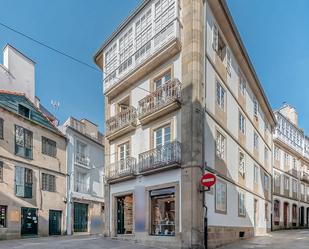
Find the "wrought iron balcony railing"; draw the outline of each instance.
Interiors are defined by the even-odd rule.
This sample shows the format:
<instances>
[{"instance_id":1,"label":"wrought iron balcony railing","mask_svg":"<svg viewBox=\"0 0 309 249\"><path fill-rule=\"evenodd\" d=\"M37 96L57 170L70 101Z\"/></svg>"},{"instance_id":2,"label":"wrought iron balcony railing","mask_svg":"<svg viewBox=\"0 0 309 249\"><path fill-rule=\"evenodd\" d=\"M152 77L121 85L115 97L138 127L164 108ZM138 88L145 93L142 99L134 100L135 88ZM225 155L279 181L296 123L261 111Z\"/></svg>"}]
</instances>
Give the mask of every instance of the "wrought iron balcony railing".
<instances>
[{"instance_id":1,"label":"wrought iron balcony railing","mask_svg":"<svg viewBox=\"0 0 309 249\"><path fill-rule=\"evenodd\" d=\"M135 108L133 107L129 107L129 108L123 111L112 117L106 121L106 136L107 136L129 125L134 124L136 123L137 113Z\"/></svg>"},{"instance_id":2,"label":"wrought iron balcony railing","mask_svg":"<svg viewBox=\"0 0 309 249\"><path fill-rule=\"evenodd\" d=\"M111 180L136 174L136 159L132 157L127 157L127 158L120 160L110 164L109 165L106 169L106 173L105 176L108 181Z\"/></svg>"},{"instance_id":3,"label":"wrought iron balcony railing","mask_svg":"<svg viewBox=\"0 0 309 249\"><path fill-rule=\"evenodd\" d=\"M152 170L160 168L163 168L172 165L176 165L181 163L181 143L177 141L172 142L155 148L146 152L139 154L139 172L141 173Z\"/></svg>"},{"instance_id":4,"label":"wrought iron balcony railing","mask_svg":"<svg viewBox=\"0 0 309 249\"><path fill-rule=\"evenodd\" d=\"M148 95L144 98L139 101L139 105L138 110L139 114L139 118L141 118L156 111L161 108L175 101L180 101L181 91L181 84L179 80L177 79L172 79L160 87L155 91Z\"/></svg>"},{"instance_id":5,"label":"wrought iron balcony railing","mask_svg":"<svg viewBox=\"0 0 309 249\"><path fill-rule=\"evenodd\" d=\"M85 154L76 152L75 155L75 162L84 166L87 166L88 167L90 162L89 157L86 155Z\"/></svg>"}]
</instances>

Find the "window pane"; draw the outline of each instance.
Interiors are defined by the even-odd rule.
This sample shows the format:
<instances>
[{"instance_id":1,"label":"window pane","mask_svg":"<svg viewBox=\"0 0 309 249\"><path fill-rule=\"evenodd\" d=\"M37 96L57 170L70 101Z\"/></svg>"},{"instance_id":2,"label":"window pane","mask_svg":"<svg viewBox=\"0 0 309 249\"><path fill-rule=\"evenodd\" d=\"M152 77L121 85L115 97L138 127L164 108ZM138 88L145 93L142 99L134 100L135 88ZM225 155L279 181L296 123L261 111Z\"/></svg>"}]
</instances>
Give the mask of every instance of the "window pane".
<instances>
[{"instance_id":1,"label":"window pane","mask_svg":"<svg viewBox=\"0 0 309 249\"><path fill-rule=\"evenodd\" d=\"M152 235L163 236L175 236L175 192L167 191L169 192L165 194L163 190L161 195L157 195L161 191L155 190L150 192L151 200L151 228L152 226L151 233ZM152 194L152 192L157 192L156 194ZM167 189L170 190L172 189Z\"/></svg>"}]
</instances>

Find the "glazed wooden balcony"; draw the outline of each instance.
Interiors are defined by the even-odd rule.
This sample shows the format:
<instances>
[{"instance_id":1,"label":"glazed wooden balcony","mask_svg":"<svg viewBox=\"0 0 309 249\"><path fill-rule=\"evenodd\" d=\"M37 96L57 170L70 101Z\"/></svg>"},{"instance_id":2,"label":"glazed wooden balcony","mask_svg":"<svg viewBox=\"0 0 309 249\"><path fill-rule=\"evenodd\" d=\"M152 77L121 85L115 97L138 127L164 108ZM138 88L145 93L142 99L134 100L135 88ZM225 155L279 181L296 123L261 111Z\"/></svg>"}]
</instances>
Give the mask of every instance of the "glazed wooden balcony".
<instances>
[{"instance_id":1,"label":"glazed wooden balcony","mask_svg":"<svg viewBox=\"0 0 309 249\"><path fill-rule=\"evenodd\" d=\"M107 97L113 98L140 79L148 74L157 67L161 65L168 60L181 51L181 40L180 42L181 25L177 17L165 26L146 42L145 42L143 46L133 52L133 54L125 61L121 64L112 72L108 72L105 68L106 76L104 80L104 92ZM125 67L124 71L124 64L130 65Z\"/></svg>"},{"instance_id":2,"label":"glazed wooden balcony","mask_svg":"<svg viewBox=\"0 0 309 249\"><path fill-rule=\"evenodd\" d=\"M126 110L122 111L116 115L112 117L106 121L106 138L110 140L112 140L122 135L135 129L136 128L137 112L135 108L131 107Z\"/></svg>"},{"instance_id":3,"label":"glazed wooden balcony","mask_svg":"<svg viewBox=\"0 0 309 249\"><path fill-rule=\"evenodd\" d=\"M110 164L106 167L106 171L105 176L107 182L115 182L132 178L136 175L136 158L131 157L127 157L127 158L115 162Z\"/></svg>"},{"instance_id":4,"label":"glazed wooden balcony","mask_svg":"<svg viewBox=\"0 0 309 249\"><path fill-rule=\"evenodd\" d=\"M302 181L304 181L308 183L309 183L309 174L305 172L302 172L301 175L301 177L300 177Z\"/></svg>"},{"instance_id":5,"label":"glazed wooden balcony","mask_svg":"<svg viewBox=\"0 0 309 249\"><path fill-rule=\"evenodd\" d=\"M142 174L150 174L157 171L165 170L180 166L181 162L181 143L177 141L175 141L158 147L140 154L139 155L139 173Z\"/></svg>"},{"instance_id":6,"label":"glazed wooden balcony","mask_svg":"<svg viewBox=\"0 0 309 249\"><path fill-rule=\"evenodd\" d=\"M298 173L297 169L293 168L290 170L291 174L295 177L298 177Z\"/></svg>"},{"instance_id":7,"label":"glazed wooden balcony","mask_svg":"<svg viewBox=\"0 0 309 249\"><path fill-rule=\"evenodd\" d=\"M83 166L88 167L89 167L89 165L90 161L88 156L82 153L80 153L76 152L75 155L75 163L76 163Z\"/></svg>"},{"instance_id":8,"label":"glazed wooden balcony","mask_svg":"<svg viewBox=\"0 0 309 249\"><path fill-rule=\"evenodd\" d=\"M172 79L144 98L139 101L138 112L138 116L141 123L145 124L163 115L165 115L179 108L180 106L181 88L181 84L178 79Z\"/></svg>"}]
</instances>

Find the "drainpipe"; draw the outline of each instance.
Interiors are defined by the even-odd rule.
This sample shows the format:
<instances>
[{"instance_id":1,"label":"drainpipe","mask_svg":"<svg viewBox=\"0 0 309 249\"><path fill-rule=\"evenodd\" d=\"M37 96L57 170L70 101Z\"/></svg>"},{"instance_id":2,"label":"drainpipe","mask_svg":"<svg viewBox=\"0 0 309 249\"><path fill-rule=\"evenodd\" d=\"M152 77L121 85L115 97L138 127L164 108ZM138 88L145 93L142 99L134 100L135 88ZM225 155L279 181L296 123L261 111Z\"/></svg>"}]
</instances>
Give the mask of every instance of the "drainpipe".
<instances>
[{"instance_id":1,"label":"drainpipe","mask_svg":"<svg viewBox=\"0 0 309 249\"><path fill-rule=\"evenodd\" d=\"M205 158L205 151L206 145L205 147L206 139L205 131L206 127L206 77L207 70L206 67L206 48L207 44L206 29L206 9L207 1L203 1L204 5L203 4L204 8L203 13L204 13L204 17L203 24L204 22L203 32L203 58L204 66L203 70L204 96L204 101L203 106L204 104L203 111L203 135L202 150L203 148L202 157L203 162L202 173L206 172L205 171L204 168L206 156ZM204 249L208 249L208 225L207 208L205 194L205 192L202 192L203 196L203 206L205 211L204 212Z\"/></svg>"}]
</instances>

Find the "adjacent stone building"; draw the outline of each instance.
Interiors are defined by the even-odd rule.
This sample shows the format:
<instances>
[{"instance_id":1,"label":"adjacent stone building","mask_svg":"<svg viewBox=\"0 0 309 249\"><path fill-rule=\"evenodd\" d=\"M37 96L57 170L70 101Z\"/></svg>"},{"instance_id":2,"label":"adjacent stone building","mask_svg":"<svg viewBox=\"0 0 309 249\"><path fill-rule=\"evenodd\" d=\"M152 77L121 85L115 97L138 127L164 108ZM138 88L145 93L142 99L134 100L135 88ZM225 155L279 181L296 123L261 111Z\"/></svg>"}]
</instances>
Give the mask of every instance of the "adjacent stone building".
<instances>
[{"instance_id":1,"label":"adjacent stone building","mask_svg":"<svg viewBox=\"0 0 309 249\"><path fill-rule=\"evenodd\" d=\"M275 118L238 33L225 1L211 0L145 0L137 8L116 30L94 56L95 63L103 70L105 102L106 136L105 153L106 171L105 201L106 217L105 235L130 238L147 243L171 247L192 248L204 248L204 231L208 231L208 243L209 249L241 238L265 233L271 229L271 215L272 131L275 125ZM217 185L204 195L200 191L200 178L205 171L217 174ZM204 228L204 201L207 208L208 228Z\"/></svg>"},{"instance_id":2,"label":"adjacent stone building","mask_svg":"<svg viewBox=\"0 0 309 249\"><path fill-rule=\"evenodd\" d=\"M285 103L279 110L275 111L276 118L278 123L273 139L274 145L273 168L273 229L304 228L309 226L309 143L309 139L305 134L303 130L298 127L298 115L295 108Z\"/></svg>"},{"instance_id":3,"label":"adjacent stone building","mask_svg":"<svg viewBox=\"0 0 309 249\"><path fill-rule=\"evenodd\" d=\"M70 117L60 128L67 138L67 172L68 176L67 189L67 235L84 233L89 234L101 234L103 230L104 215L104 186L103 182L104 168L104 149L103 136L98 130L97 125L85 119L80 120Z\"/></svg>"},{"instance_id":4,"label":"adjacent stone building","mask_svg":"<svg viewBox=\"0 0 309 249\"><path fill-rule=\"evenodd\" d=\"M37 236L57 235L64 234L66 227L66 222L65 218L66 212L66 138L35 105L33 102L22 93L11 92L1 90L0 93L0 239L13 238L18 238L22 236Z\"/></svg>"}]
</instances>

